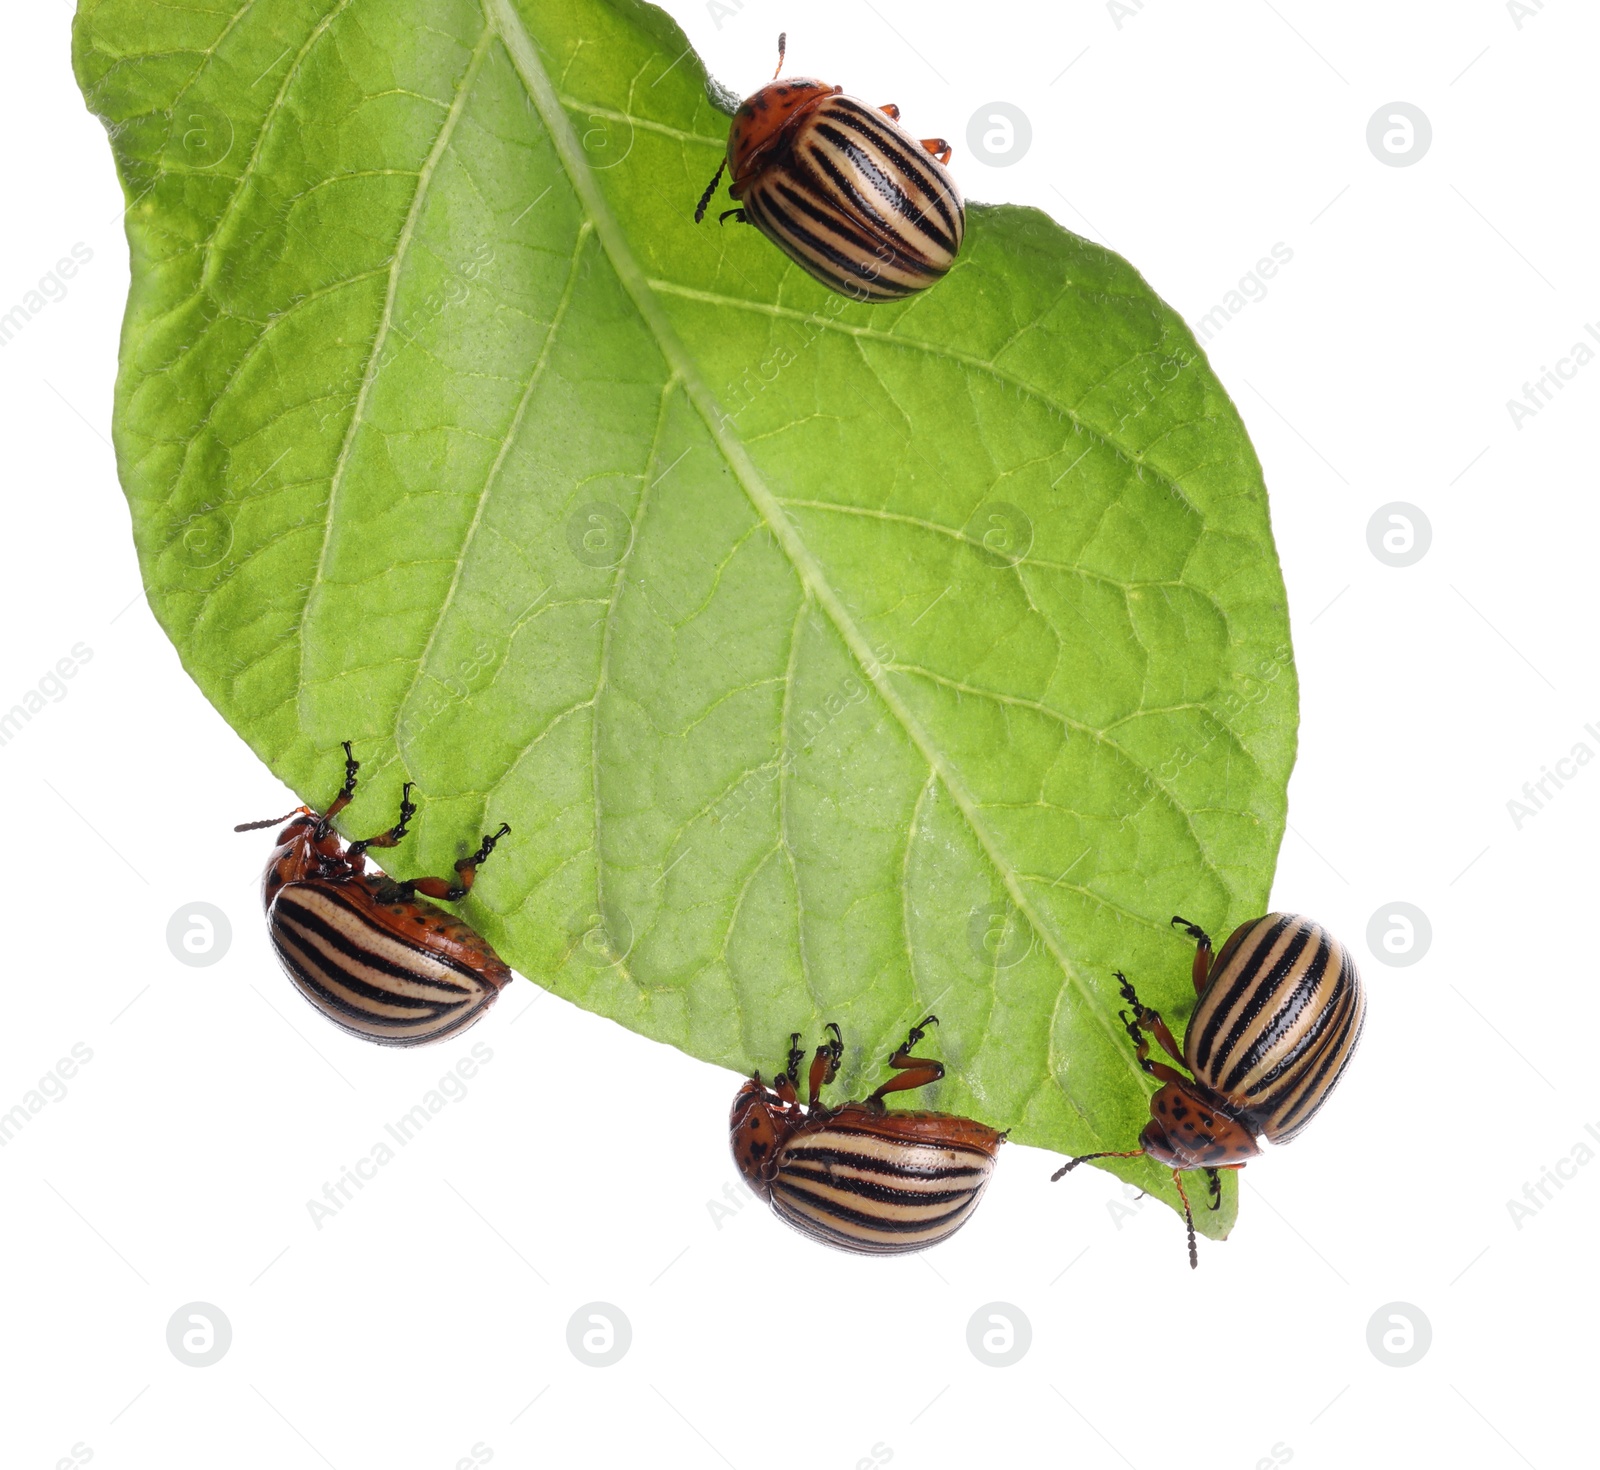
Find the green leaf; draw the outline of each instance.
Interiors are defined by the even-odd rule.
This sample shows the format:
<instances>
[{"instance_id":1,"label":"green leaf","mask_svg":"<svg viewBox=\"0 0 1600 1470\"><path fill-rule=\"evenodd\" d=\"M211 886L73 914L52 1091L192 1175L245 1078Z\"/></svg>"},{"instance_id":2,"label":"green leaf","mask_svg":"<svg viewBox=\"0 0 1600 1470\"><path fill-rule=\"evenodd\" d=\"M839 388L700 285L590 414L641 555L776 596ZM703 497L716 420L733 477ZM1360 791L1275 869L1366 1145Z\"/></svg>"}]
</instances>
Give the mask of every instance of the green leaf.
<instances>
[{"instance_id":1,"label":"green leaf","mask_svg":"<svg viewBox=\"0 0 1600 1470\"><path fill-rule=\"evenodd\" d=\"M391 823L402 779L415 780L424 815L392 866L402 876L441 870L501 819L514 831L486 867L468 912L517 969L575 1003L739 1072L777 1068L790 1035L837 1019L849 1043L839 1096L869 1087L912 1021L938 1012L931 1049L950 1069L931 1101L1065 1153L1134 1145L1150 1091L1118 1019L1118 967L1180 1027L1189 1010L1188 945L1166 922L1181 912L1219 932L1265 909L1294 749L1296 683L1261 471L1236 412L1186 328L1126 262L1026 208L972 205L964 254L943 284L903 303L865 307L828 294L751 229L690 218L726 140L727 122L680 30L656 9L617 0L282 0L249 6L81 0L74 60L89 106L106 121L127 196L132 275L114 420L119 463L150 603L198 685L275 771L313 805L337 790L340 739L356 742L364 783L344 830L360 836ZM1116 1170L1172 1202L1171 1179L1137 1160ZM1221 1235L1235 1209L1231 1187L1200 1225Z\"/></svg>"}]
</instances>

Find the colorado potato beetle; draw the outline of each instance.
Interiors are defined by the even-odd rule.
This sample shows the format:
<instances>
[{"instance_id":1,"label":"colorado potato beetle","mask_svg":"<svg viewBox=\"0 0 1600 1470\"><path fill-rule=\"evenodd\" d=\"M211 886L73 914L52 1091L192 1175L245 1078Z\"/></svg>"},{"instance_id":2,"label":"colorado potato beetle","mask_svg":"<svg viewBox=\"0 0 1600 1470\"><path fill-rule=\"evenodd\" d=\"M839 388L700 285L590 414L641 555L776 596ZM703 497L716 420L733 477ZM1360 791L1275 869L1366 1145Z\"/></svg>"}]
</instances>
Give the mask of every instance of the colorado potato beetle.
<instances>
[{"instance_id":1,"label":"colorado potato beetle","mask_svg":"<svg viewBox=\"0 0 1600 1470\"><path fill-rule=\"evenodd\" d=\"M948 272L962 243L965 226L964 201L945 165L951 157L951 146L941 138L917 140L899 125L899 109L892 103L877 109L821 81L805 78L776 79L783 66L786 36L780 34L778 67L772 81L742 103L732 121L725 157L697 205L695 220L700 223L726 168L730 176L729 194L741 205L718 216L752 224L790 258L826 286L861 301L894 301L931 286Z\"/></svg>"},{"instance_id":2,"label":"colorado potato beetle","mask_svg":"<svg viewBox=\"0 0 1600 1470\"><path fill-rule=\"evenodd\" d=\"M1258 1136L1280 1145L1296 1138L1326 1102L1357 1048L1365 1018L1365 990L1350 955L1340 942L1310 918L1276 912L1238 926L1215 957L1206 931L1178 915L1171 921L1197 943L1192 975L1198 999L1180 1051L1162 1015L1140 1003L1128 978L1118 971L1121 993L1133 1010L1120 1012L1144 1071L1163 1083L1151 1098L1151 1116L1134 1151L1093 1153L1072 1159L1051 1177L1055 1181L1080 1164L1093 1159L1147 1156L1170 1168L1184 1207L1191 1267L1198 1265L1195 1232L1182 1172L1201 1169L1209 1176L1212 1209L1220 1206L1220 1169L1237 1169L1259 1154ZM1150 1059L1147 1030L1192 1076Z\"/></svg>"},{"instance_id":3,"label":"colorado potato beetle","mask_svg":"<svg viewBox=\"0 0 1600 1470\"><path fill-rule=\"evenodd\" d=\"M272 944L287 975L312 1006L348 1033L374 1043L399 1046L424 1045L459 1033L477 1022L512 976L492 947L462 920L415 895L455 902L471 891L478 868L510 830L505 823L455 866L455 879L427 877L399 882L380 872L364 872L367 850L397 846L417 809L410 799L412 782L403 786L399 820L388 832L343 846L330 822L353 799L359 765L345 741L345 780L341 791L324 813L302 806L286 816L238 825L235 831L252 831L286 822L267 864L262 889Z\"/></svg>"},{"instance_id":4,"label":"colorado potato beetle","mask_svg":"<svg viewBox=\"0 0 1600 1470\"><path fill-rule=\"evenodd\" d=\"M829 1109L819 1102L820 1089L833 1080L844 1051L839 1026L829 1022L830 1038L816 1049L809 1072L807 1105L798 1102L799 1032L793 1036L785 1070L766 1088L758 1073L737 1092L730 1116L730 1141L736 1164L752 1190L767 1201L777 1215L803 1234L837 1248L864 1254L895 1254L919 1250L949 1238L970 1218L990 1179L998 1149L1006 1135L967 1118L933 1112L889 1112L883 1102L886 1094L930 1085L944 1076L942 1063L910 1054L938 1018L928 1015L887 1062L897 1073L864 1100Z\"/></svg>"}]
</instances>

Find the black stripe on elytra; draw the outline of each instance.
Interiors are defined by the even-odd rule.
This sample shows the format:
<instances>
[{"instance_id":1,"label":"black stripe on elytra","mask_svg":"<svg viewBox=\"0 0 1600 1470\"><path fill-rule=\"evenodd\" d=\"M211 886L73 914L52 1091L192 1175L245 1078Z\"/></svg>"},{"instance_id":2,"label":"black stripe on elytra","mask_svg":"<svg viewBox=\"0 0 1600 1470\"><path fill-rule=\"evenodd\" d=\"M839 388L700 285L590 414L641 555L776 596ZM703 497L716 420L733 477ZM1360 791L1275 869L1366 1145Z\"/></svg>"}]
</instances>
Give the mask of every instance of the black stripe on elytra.
<instances>
[{"instance_id":1,"label":"black stripe on elytra","mask_svg":"<svg viewBox=\"0 0 1600 1470\"><path fill-rule=\"evenodd\" d=\"M336 1024L353 1034L387 1041L383 1032L394 1031L397 1040L430 1039L445 1029L450 1017L464 1013L460 1006L441 1014L434 1012L411 1017L383 1017L351 1004L342 997L329 991L316 975L308 971L280 947L278 955L303 995Z\"/></svg>"},{"instance_id":2,"label":"black stripe on elytra","mask_svg":"<svg viewBox=\"0 0 1600 1470\"><path fill-rule=\"evenodd\" d=\"M330 925L318 914L302 905L291 886L280 891L274 908L288 900L295 920L314 932L343 954L381 972L464 994L475 993L482 988L481 980L470 968L449 956L374 925L369 916L334 889L318 889L362 926L419 955L425 956L468 978L469 986L461 986L447 980L424 975L365 949Z\"/></svg>"},{"instance_id":3,"label":"black stripe on elytra","mask_svg":"<svg viewBox=\"0 0 1600 1470\"><path fill-rule=\"evenodd\" d=\"M1353 989L1350 983L1348 967L1342 965L1328 986L1320 1009L1293 1049L1259 1077L1251 1090L1257 1094L1265 1094L1283 1079L1291 1079L1298 1069L1302 1071L1324 1043L1326 1033L1336 1026L1349 1012ZM1224 1090L1233 1090L1238 1085L1235 1077L1224 1086ZM1279 1035L1285 1027L1274 1023L1273 1031ZM1298 1016L1298 1008L1285 1024L1291 1024Z\"/></svg>"},{"instance_id":4,"label":"black stripe on elytra","mask_svg":"<svg viewBox=\"0 0 1600 1470\"><path fill-rule=\"evenodd\" d=\"M1268 1118L1275 1134L1294 1133L1307 1124L1333 1090L1355 1050L1365 1018L1364 1008L1357 1023L1356 1007L1352 1006L1344 1012L1339 1030L1329 1036L1318 1069L1306 1082L1298 1098L1280 1116Z\"/></svg>"},{"instance_id":5,"label":"black stripe on elytra","mask_svg":"<svg viewBox=\"0 0 1600 1470\"><path fill-rule=\"evenodd\" d=\"M1285 1129L1297 1132L1321 1106L1342 1068L1341 1056L1347 1059L1352 1049L1351 1033L1358 1020L1355 1005L1346 1005L1339 1009L1336 1023L1323 1038L1317 1050L1303 1057L1299 1069L1263 1096L1257 1110L1264 1124L1276 1134Z\"/></svg>"},{"instance_id":6,"label":"black stripe on elytra","mask_svg":"<svg viewBox=\"0 0 1600 1470\"><path fill-rule=\"evenodd\" d=\"M958 246L963 232L964 216L951 193L953 185L939 164L918 145L914 143L908 155L901 136L888 133L885 119L850 99L840 97L834 101L843 105L826 111L823 116L836 116L841 112L847 114L852 125L879 146L885 154L902 163L940 217L952 242L952 250Z\"/></svg>"},{"instance_id":7,"label":"black stripe on elytra","mask_svg":"<svg viewBox=\"0 0 1600 1470\"><path fill-rule=\"evenodd\" d=\"M781 1173L774 1185L774 1202L785 1198L787 1194L830 1218L856 1226L863 1230L892 1235L935 1231L971 1210L970 1198L944 1215L921 1220L903 1220L889 1219L853 1209L839 1202L814 1196L806 1192L787 1188ZM813 1225L826 1225L812 1218Z\"/></svg>"},{"instance_id":8,"label":"black stripe on elytra","mask_svg":"<svg viewBox=\"0 0 1600 1470\"><path fill-rule=\"evenodd\" d=\"M827 228L862 256L875 258L874 250L878 242L862 232L857 223L835 207L819 204L813 196L815 192L808 181L774 176L771 187L791 208L807 216L810 220ZM835 262L854 267L858 259L818 240L818 248L827 249Z\"/></svg>"},{"instance_id":9,"label":"black stripe on elytra","mask_svg":"<svg viewBox=\"0 0 1600 1470\"><path fill-rule=\"evenodd\" d=\"M981 1162L970 1165L918 1165L881 1159L865 1152L827 1145L803 1134L790 1143L787 1153L791 1156L825 1164L850 1165L931 1180L952 1179L989 1173L993 1167L990 1157L965 1147L942 1144L931 1146L941 1152L952 1151L966 1154ZM830 1121L826 1128L829 1133L848 1136L853 1131ZM884 1142L880 1134L857 1129L854 1135ZM905 1151L923 1151L923 1146L915 1144L900 1144Z\"/></svg>"},{"instance_id":10,"label":"black stripe on elytra","mask_svg":"<svg viewBox=\"0 0 1600 1470\"><path fill-rule=\"evenodd\" d=\"M836 191L885 232L900 238L890 220L885 217L875 201L883 198L882 192L874 190L873 198L864 193L844 173L827 153L813 145L803 155L806 165L826 175L834 186ZM886 201L892 206L896 203L892 198Z\"/></svg>"},{"instance_id":11,"label":"black stripe on elytra","mask_svg":"<svg viewBox=\"0 0 1600 1470\"><path fill-rule=\"evenodd\" d=\"M1223 1077L1238 1071L1240 1049L1246 1033L1261 1019L1264 1029L1270 1029L1271 1018L1283 1003L1288 988L1284 983L1285 977L1274 970L1257 969L1253 972L1241 970L1228 980L1218 994L1219 1006L1228 1016L1225 1033L1214 1038L1214 1048L1203 1077L1208 1085L1224 1089ZM1305 944L1304 936L1295 934L1287 947L1296 963Z\"/></svg>"},{"instance_id":12,"label":"black stripe on elytra","mask_svg":"<svg viewBox=\"0 0 1600 1470\"><path fill-rule=\"evenodd\" d=\"M861 234L855 222L836 208L817 203L812 192L806 192L786 179L776 179L773 186L786 202L816 222L829 228L837 235L860 247L862 256L884 267L890 267L906 273L936 279L944 274L944 268L935 266L915 255L892 248L899 236L879 242ZM860 272L862 266L841 252L835 252L837 258ZM881 253L881 245L889 245L890 253L886 259ZM863 279L880 279L863 273ZM825 242L819 242L819 248L828 248ZM799 229L790 220L791 228Z\"/></svg>"},{"instance_id":13,"label":"black stripe on elytra","mask_svg":"<svg viewBox=\"0 0 1600 1470\"><path fill-rule=\"evenodd\" d=\"M1219 1084L1223 1091L1233 1092L1251 1070L1283 1043L1286 1030L1291 1029L1307 1006L1315 1002L1327 976L1332 952L1327 934L1319 936L1317 949L1298 971L1286 970L1271 992L1259 992L1253 1010L1247 1006L1247 1015L1230 1035L1226 1056L1237 1059ZM1326 1015L1338 996L1337 974L1323 1003L1321 1016L1314 1020L1289 1057L1304 1052L1326 1025ZM1240 1043L1249 1022L1266 1011L1266 1021L1254 1042L1241 1050Z\"/></svg>"},{"instance_id":14,"label":"black stripe on elytra","mask_svg":"<svg viewBox=\"0 0 1600 1470\"><path fill-rule=\"evenodd\" d=\"M906 1254L922 1250L947 1238L961 1228L965 1221L958 1221L939 1235L925 1240L914 1238L904 1240L877 1237L865 1234L855 1235L797 1214L791 1210L779 1210L779 1215L796 1230L810 1238L856 1254L867 1255L891 1255Z\"/></svg>"},{"instance_id":15,"label":"black stripe on elytra","mask_svg":"<svg viewBox=\"0 0 1600 1470\"><path fill-rule=\"evenodd\" d=\"M887 299L908 294L912 288L892 283L884 284L881 277L862 276L856 262L831 246L789 216L779 200L768 196L761 188L752 188L743 202L749 215L770 238L825 283L844 294L857 299Z\"/></svg>"},{"instance_id":16,"label":"black stripe on elytra","mask_svg":"<svg viewBox=\"0 0 1600 1470\"><path fill-rule=\"evenodd\" d=\"M1254 981L1263 954L1269 952L1276 940L1295 922L1293 916L1285 915L1269 926L1263 921L1247 939L1238 946L1227 967L1214 966L1212 981L1202 999L1202 1003L1213 1007L1201 1034L1194 1058L1197 1068L1205 1070L1209 1076L1211 1058L1227 1014ZM1231 970L1232 974L1222 989L1224 975Z\"/></svg>"},{"instance_id":17,"label":"black stripe on elytra","mask_svg":"<svg viewBox=\"0 0 1600 1470\"><path fill-rule=\"evenodd\" d=\"M885 171L869 148L849 131L849 123L838 124L820 119L813 128L818 136L825 139L864 175L874 193L894 215L908 222L913 222L915 213L904 185L896 176ZM813 145L813 153L822 152Z\"/></svg>"},{"instance_id":18,"label":"black stripe on elytra","mask_svg":"<svg viewBox=\"0 0 1600 1470\"><path fill-rule=\"evenodd\" d=\"M948 1204L971 1198L980 1186L974 1184L964 1188L934 1191L913 1191L855 1177L838 1175L825 1168L796 1167L794 1160L786 1155L780 1165L779 1179L791 1181L806 1181L829 1186L852 1195L886 1205L919 1206Z\"/></svg>"},{"instance_id":19,"label":"black stripe on elytra","mask_svg":"<svg viewBox=\"0 0 1600 1470\"><path fill-rule=\"evenodd\" d=\"M316 952L297 945L292 930L273 934L274 946L280 958L302 985L330 1008L378 1026L398 1028L451 1015L471 1005L472 1000L433 1000L402 996L374 987L343 970L326 966L325 960ZM359 999L409 1010L415 1014L398 1016L381 1015L358 1004ZM335 980L357 998L352 999L329 988Z\"/></svg>"},{"instance_id":20,"label":"black stripe on elytra","mask_svg":"<svg viewBox=\"0 0 1600 1470\"><path fill-rule=\"evenodd\" d=\"M817 122L816 132L847 157L870 180L875 192L898 220L918 231L945 252L954 253L958 243L930 221L925 209L918 207L900 179L882 170L872 153L832 123ZM854 195L858 194L833 162L827 159L823 165L840 188ZM809 162L825 159L814 143L806 155ZM886 220L884 228L893 228Z\"/></svg>"},{"instance_id":21,"label":"black stripe on elytra","mask_svg":"<svg viewBox=\"0 0 1600 1470\"><path fill-rule=\"evenodd\" d=\"M946 204L947 185L942 169L917 143L907 150L901 137L888 131L885 117L843 96L833 99L834 104L823 116L845 113L861 133L915 180L943 220L952 242L959 240L958 227Z\"/></svg>"}]
</instances>

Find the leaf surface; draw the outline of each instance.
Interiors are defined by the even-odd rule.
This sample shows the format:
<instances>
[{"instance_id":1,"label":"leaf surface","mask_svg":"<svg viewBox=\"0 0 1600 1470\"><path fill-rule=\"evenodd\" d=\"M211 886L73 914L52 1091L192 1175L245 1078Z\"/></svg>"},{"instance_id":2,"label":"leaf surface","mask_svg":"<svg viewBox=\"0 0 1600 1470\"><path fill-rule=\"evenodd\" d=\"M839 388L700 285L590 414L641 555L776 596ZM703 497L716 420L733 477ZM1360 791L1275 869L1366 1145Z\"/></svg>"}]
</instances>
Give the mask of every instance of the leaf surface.
<instances>
[{"instance_id":1,"label":"leaf surface","mask_svg":"<svg viewBox=\"0 0 1600 1470\"><path fill-rule=\"evenodd\" d=\"M838 1020L849 1043L838 1096L869 1090L907 1027L932 1010L949 1075L928 1100L1064 1153L1134 1146L1150 1092L1118 1017L1117 968L1180 1029L1191 1005L1187 943L1166 925L1180 911L1219 934L1265 909L1294 749L1296 684L1261 471L1236 412L1185 326L1125 261L1024 208L973 205L958 266L936 289L892 306L845 302L803 275L753 230L690 220L729 124L680 30L656 9L617 0L290 0L220 7L81 0L74 59L89 106L107 122L124 187L133 270L114 419L119 464L151 606L205 694L303 800L323 806L339 785L339 740L355 742L364 783L342 829L361 836L391 824L402 779L415 780L424 812L391 871L440 872L498 821L514 827L476 887L469 914L518 970L582 1006L738 1072L778 1068L790 1033ZM1134 1160L1115 1169L1172 1203L1171 1179ZM1232 1181L1201 1229L1223 1235L1235 1210Z\"/></svg>"}]
</instances>

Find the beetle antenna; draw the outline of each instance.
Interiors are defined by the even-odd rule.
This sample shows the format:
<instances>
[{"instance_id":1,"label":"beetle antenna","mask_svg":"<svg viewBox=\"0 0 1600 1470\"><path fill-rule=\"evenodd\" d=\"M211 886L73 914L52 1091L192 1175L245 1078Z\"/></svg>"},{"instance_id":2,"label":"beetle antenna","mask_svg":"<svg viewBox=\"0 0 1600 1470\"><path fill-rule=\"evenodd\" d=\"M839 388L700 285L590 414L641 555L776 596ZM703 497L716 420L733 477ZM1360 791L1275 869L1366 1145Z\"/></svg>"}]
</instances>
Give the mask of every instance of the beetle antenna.
<instances>
[{"instance_id":1,"label":"beetle antenna","mask_svg":"<svg viewBox=\"0 0 1600 1470\"><path fill-rule=\"evenodd\" d=\"M1051 1176L1051 1182L1059 1181L1063 1176L1082 1163L1104 1158L1127 1158L1142 1157L1146 1150L1141 1149L1127 1152L1099 1152L1072 1158Z\"/></svg>"},{"instance_id":2,"label":"beetle antenna","mask_svg":"<svg viewBox=\"0 0 1600 1470\"><path fill-rule=\"evenodd\" d=\"M696 224L702 222L710 201L720 182L726 167L726 158L723 158L713 178L701 197L696 209L694 217Z\"/></svg>"},{"instance_id":3,"label":"beetle antenna","mask_svg":"<svg viewBox=\"0 0 1600 1470\"><path fill-rule=\"evenodd\" d=\"M1198 1260L1194 1222L1189 1200L1183 1185L1179 1171L1173 1170L1173 1180L1183 1205L1184 1216L1187 1226L1189 1258L1191 1269L1197 1269Z\"/></svg>"},{"instance_id":4,"label":"beetle antenna","mask_svg":"<svg viewBox=\"0 0 1600 1470\"><path fill-rule=\"evenodd\" d=\"M786 32L780 32L778 43L778 62L773 75L774 79L782 72L786 50Z\"/></svg>"},{"instance_id":5,"label":"beetle antenna","mask_svg":"<svg viewBox=\"0 0 1600 1470\"><path fill-rule=\"evenodd\" d=\"M309 809L302 806L281 817L250 822L236 825L233 830L240 833L247 832L277 825L299 814L308 813Z\"/></svg>"}]
</instances>

